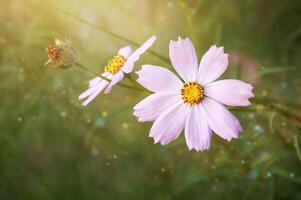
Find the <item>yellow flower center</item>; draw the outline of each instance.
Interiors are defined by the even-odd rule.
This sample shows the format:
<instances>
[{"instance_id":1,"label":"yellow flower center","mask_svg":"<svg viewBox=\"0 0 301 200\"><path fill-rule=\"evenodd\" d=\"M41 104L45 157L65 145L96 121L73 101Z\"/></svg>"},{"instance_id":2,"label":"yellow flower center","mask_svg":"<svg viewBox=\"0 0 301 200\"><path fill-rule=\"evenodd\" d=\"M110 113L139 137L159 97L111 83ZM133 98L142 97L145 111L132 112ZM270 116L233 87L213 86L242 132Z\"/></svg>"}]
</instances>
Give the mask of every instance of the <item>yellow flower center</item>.
<instances>
[{"instance_id":1,"label":"yellow flower center","mask_svg":"<svg viewBox=\"0 0 301 200\"><path fill-rule=\"evenodd\" d=\"M195 82L188 82L190 83L185 83L181 90L181 94L182 98L183 99L185 103L187 103L191 104L191 105L200 103L204 97L204 91L203 87L199 84Z\"/></svg>"},{"instance_id":2,"label":"yellow flower center","mask_svg":"<svg viewBox=\"0 0 301 200\"><path fill-rule=\"evenodd\" d=\"M118 56L115 56L110 60L109 61L105 67L105 71L110 73L112 74L116 74L121 68L124 64L126 60L124 56L120 55L116 55Z\"/></svg>"}]
</instances>

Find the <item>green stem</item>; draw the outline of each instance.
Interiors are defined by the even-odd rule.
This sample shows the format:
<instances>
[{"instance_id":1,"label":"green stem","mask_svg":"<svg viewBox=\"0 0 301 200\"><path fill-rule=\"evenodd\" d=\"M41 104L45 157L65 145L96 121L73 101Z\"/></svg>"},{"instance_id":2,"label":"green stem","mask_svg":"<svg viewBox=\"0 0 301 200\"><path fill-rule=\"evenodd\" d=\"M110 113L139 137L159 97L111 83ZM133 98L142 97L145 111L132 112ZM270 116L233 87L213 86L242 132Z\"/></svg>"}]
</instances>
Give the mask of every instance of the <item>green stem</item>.
<instances>
[{"instance_id":1,"label":"green stem","mask_svg":"<svg viewBox=\"0 0 301 200\"><path fill-rule=\"evenodd\" d=\"M50 7L51 7L55 10L61 11L59 12L62 13L62 14L89 26L105 33L115 38L128 43L132 44L136 46L140 46L140 44L130 39L123 36L117 34L111 31L103 26L92 23L82 18L72 14L72 13L65 10L51 3L46 0L41 0L39 1L43 2ZM170 62L168 58L152 50L148 50L149 53L165 62Z\"/></svg>"},{"instance_id":2,"label":"green stem","mask_svg":"<svg viewBox=\"0 0 301 200\"><path fill-rule=\"evenodd\" d=\"M296 183L301 184L301 179L298 177L292 177L288 174L291 174L283 169L274 167L272 170L273 173L281 177Z\"/></svg>"},{"instance_id":3,"label":"green stem","mask_svg":"<svg viewBox=\"0 0 301 200\"><path fill-rule=\"evenodd\" d=\"M298 103L289 102L281 100L278 100L271 97L265 97L257 98L259 97L255 98L257 97L251 99L253 103L268 104L270 102L272 102L280 105L284 105L288 107L291 107L298 110L301 110L301 105L297 104Z\"/></svg>"},{"instance_id":4,"label":"green stem","mask_svg":"<svg viewBox=\"0 0 301 200\"><path fill-rule=\"evenodd\" d=\"M300 105L287 102L281 101L271 98L267 97L268 98L252 98L251 101L256 104L263 105L267 108L275 111L288 119L292 119L298 122L300 124L297 126L301 127L301 116L297 115L297 114L290 111L291 108L293 108L296 110L300 109Z\"/></svg>"},{"instance_id":5,"label":"green stem","mask_svg":"<svg viewBox=\"0 0 301 200\"><path fill-rule=\"evenodd\" d=\"M84 70L85 71L97 76L109 82L111 82L111 80L93 71L92 71L86 67L78 63L75 63L75 67L76 66Z\"/></svg>"},{"instance_id":6,"label":"green stem","mask_svg":"<svg viewBox=\"0 0 301 200\"><path fill-rule=\"evenodd\" d=\"M194 43L199 44L198 38L196 33L195 30L193 22L193 17L194 17L192 13L190 11L188 7L185 2L186 1L178 1L178 4L180 8L181 9L186 21L190 34L191 37L193 42L196 42ZM197 48L195 49L199 50L198 45L194 47Z\"/></svg>"},{"instance_id":7,"label":"green stem","mask_svg":"<svg viewBox=\"0 0 301 200\"><path fill-rule=\"evenodd\" d=\"M128 74L126 74L126 78L128 78L132 83L137 84L135 80Z\"/></svg>"},{"instance_id":8,"label":"green stem","mask_svg":"<svg viewBox=\"0 0 301 200\"><path fill-rule=\"evenodd\" d=\"M299 160L301 161L301 153L300 148L298 143L298 139L297 135L294 135L293 140L294 138L294 146L296 150L297 154Z\"/></svg>"},{"instance_id":9,"label":"green stem","mask_svg":"<svg viewBox=\"0 0 301 200\"><path fill-rule=\"evenodd\" d=\"M136 81L128 74L126 74L126 78L128 78L131 82L142 90L147 92L151 92L139 84L136 82L138 81Z\"/></svg>"}]
</instances>

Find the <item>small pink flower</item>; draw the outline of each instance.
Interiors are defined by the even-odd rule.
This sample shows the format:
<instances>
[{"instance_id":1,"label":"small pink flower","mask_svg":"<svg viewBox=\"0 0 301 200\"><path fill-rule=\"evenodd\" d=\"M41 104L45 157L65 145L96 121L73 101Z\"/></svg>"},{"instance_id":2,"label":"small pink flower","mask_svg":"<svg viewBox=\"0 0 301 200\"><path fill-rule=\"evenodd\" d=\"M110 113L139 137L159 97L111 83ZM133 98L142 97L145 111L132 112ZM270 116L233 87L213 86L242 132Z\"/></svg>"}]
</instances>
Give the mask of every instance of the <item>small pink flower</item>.
<instances>
[{"instance_id":1,"label":"small pink flower","mask_svg":"<svg viewBox=\"0 0 301 200\"><path fill-rule=\"evenodd\" d=\"M150 137L154 138L155 143L159 142L163 145L167 144L176 139L184 129L186 142L189 150L194 149L197 151L201 151L209 149L211 140L212 130L221 137L229 141L233 138L238 138L239 134L242 130L241 126L238 120L234 115L230 113L224 105L233 106L246 106L250 105L249 98L253 97L252 86L239 80L231 79L214 81L224 73L228 65L228 55L224 53L223 47L212 46L205 54L198 65L198 61L194 47L189 38L184 40L180 38L178 41L170 41L169 48L169 53L172 64L174 68L181 77L181 79L165 68L159 66L149 65L143 65L141 70L137 72L139 77L137 81L146 88L154 93L143 100L134 107L134 114L141 122L148 121L155 121L150 131Z\"/></svg>"},{"instance_id":2,"label":"small pink flower","mask_svg":"<svg viewBox=\"0 0 301 200\"><path fill-rule=\"evenodd\" d=\"M132 72L135 62L139 60L140 56L148 49L152 46L156 39L156 36L152 36L142 45L135 51L133 53L131 47L127 46L122 48L118 50L118 55L113 57L108 63L105 68L105 72L100 75L112 81L110 82L99 77L97 77L89 81L89 88L80 95L78 99L87 99L81 104L85 106L89 104L98 94L104 90L105 94L109 93L114 85L121 81L124 77L124 73L128 73Z\"/></svg>"}]
</instances>

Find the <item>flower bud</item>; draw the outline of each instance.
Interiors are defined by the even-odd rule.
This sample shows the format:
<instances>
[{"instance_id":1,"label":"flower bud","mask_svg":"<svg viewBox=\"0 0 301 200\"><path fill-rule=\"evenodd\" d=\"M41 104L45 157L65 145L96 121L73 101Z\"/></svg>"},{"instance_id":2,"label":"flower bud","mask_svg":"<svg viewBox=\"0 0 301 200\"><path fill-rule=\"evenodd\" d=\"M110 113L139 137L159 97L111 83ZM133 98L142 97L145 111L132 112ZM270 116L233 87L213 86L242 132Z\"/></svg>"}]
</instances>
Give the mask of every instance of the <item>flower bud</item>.
<instances>
[{"instance_id":1,"label":"flower bud","mask_svg":"<svg viewBox=\"0 0 301 200\"><path fill-rule=\"evenodd\" d=\"M76 60L76 49L72 46L70 42L66 40L63 41L58 39L55 39L55 43L53 45L49 45L46 50L47 52L48 61L45 64L46 67L55 68L66 69L73 66L75 64Z\"/></svg>"}]
</instances>

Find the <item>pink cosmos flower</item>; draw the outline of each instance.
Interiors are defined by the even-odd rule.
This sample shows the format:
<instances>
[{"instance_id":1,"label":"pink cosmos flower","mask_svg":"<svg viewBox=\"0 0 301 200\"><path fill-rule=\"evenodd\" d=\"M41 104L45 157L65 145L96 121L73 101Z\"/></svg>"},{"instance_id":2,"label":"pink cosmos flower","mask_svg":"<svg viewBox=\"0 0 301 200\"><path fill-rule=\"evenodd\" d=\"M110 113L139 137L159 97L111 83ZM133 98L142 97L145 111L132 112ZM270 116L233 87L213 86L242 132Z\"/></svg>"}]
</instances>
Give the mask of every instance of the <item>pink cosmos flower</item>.
<instances>
[{"instance_id":1,"label":"pink cosmos flower","mask_svg":"<svg viewBox=\"0 0 301 200\"><path fill-rule=\"evenodd\" d=\"M104 90L105 94L109 93L114 85L121 81L124 77L124 73L128 73L132 72L135 62L139 60L140 56L148 49L152 46L156 39L156 36L152 36L141 46L135 51L133 52L130 46L122 47L124 48L119 49L118 54L111 59L105 67L105 71L101 75L106 78L110 80L110 82L99 77L94 78L89 81L89 88L80 95L78 99L87 99L81 104L85 106L89 104L98 94Z\"/></svg>"},{"instance_id":2,"label":"pink cosmos flower","mask_svg":"<svg viewBox=\"0 0 301 200\"><path fill-rule=\"evenodd\" d=\"M186 142L189 150L194 149L197 151L201 151L209 149L213 131L222 138L229 141L233 138L238 138L239 134L242 130L241 126L237 118L227 110L226 106L246 106L250 105L249 98L253 97L252 86L239 80L229 79L216 81L225 71L228 65L228 55L224 53L223 47L212 46L205 54L202 58L199 65L195 50L193 45L189 38L183 40L179 37L178 41L170 41L169 48L169 54L173 66L181 78L179 78L170 71L163 67L151 65L143 65L141 70L137 72L139 77L137 81L146 88L154 93L143 100L134 107L134 114L141 122L148 121L155 121L150 131L150 136L154 139L155 143L159 142L163 145L167 144L176 139L184 128Z\"/></svg>"}]
</instances>

